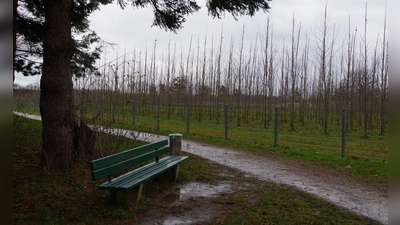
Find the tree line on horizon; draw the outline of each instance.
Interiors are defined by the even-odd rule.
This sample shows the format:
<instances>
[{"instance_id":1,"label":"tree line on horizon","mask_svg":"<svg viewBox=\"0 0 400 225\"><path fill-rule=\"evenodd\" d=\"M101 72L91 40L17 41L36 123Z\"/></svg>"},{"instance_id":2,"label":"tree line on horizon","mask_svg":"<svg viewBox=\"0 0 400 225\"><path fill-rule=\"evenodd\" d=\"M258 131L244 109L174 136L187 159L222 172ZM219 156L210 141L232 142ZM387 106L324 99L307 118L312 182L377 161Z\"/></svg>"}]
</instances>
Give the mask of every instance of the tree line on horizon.
<instances>
[{"instance_id":1,"label":"tree line on horizon","mask_svg":"<svg viewBox=\"0 0 400 225\"><path fill-rule=\"evenodd\" d=\"M280 107L283 122L290 122L290 130L295 130L295 120L304 125L307 120L314 120L322 125L326 134L329 122L340 120L343 107L348 111L348 129L353 130L356 125L363 128L364 136L368 138L368 130L379 129L381 134L385 134L387 130L388 42L386 36L386 19L382 29L383 35L378 36L374 44L367 43L367 23L361 39L351 26L350 18L348 34L340 43L336 36L335 26L328 25L326 8L323 21L314 36L309 36L293 18L292 31L290 45L276 38L273 33L273 27L268 18L264 33L251 42L250 46L245 46L244 41L246 31L244 25L240 37L236 40L232 34L229 43L225 43L227 39L222 36L222 31L217 43L205 33L204 38L191 39L187 49L178 51L175 43L169 42L166 50L159 53L156 39L152 48L138 49L109 61L98 61L98 68L101 75L75 79L74 88L86 93L80 97L89 100L128 102L136 101L138 105L155 104L169 105L168 118L172 112L174 104L184 106L177 112L184 116L186 104L201 106L196 118L200 121L204 115L201 104L216 108L211 116L219 122L219 109L228 104L234 110L238 124L261 117L266 127L272 120L274 106ZM103 59L110 57L103 54Z\"/></svg>"}]
</instances>

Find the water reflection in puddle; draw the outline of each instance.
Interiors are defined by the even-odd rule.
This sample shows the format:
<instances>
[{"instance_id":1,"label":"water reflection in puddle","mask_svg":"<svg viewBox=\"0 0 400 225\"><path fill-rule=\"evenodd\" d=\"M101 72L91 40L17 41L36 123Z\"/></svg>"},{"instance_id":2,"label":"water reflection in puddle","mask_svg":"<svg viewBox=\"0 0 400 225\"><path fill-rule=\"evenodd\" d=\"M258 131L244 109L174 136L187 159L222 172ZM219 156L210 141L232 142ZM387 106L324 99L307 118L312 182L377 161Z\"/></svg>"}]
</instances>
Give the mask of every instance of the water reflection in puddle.
<instances>
[{"instance_id":1,"label":"water reflection in puddle","mask_svg":"<svg viewBox=\"0 0 400 225\"><path fill-rule=\"evenodd\" d=\"M224 184L212 185L204 183L196 182L193 182L185 184L179 186L169 193L156 200L156 203L166 205L172 205L180 203L178 202L183 202L191 198L200 197L211 197L217 195L221 193L227 192L231 189L229 184Z\"/></svg>"},{"instance_id":2,"label":"water reflection in puddle","mask_svg":"<svg viewBox=\"0 0 400 225\"><path fill-rule=\"evenodd\" d=\"M170 218L172 219L168 219L164 221L163 225L177 225L177 224L181 225L188 224L192 224L194 221L188 218L183 219L177 218Z\"/></svg>"}]
</instances>

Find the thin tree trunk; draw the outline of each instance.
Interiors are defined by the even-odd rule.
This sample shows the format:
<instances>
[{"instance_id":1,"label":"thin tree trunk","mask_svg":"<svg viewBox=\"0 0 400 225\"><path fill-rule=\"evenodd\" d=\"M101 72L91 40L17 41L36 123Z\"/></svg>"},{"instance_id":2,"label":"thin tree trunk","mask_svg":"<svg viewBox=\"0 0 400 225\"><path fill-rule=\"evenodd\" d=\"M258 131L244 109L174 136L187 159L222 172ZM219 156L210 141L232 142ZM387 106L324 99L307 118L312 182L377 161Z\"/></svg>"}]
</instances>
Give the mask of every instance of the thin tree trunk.
<instances>
[{"instance_id":1,"label":"thin tree trunk","mask_svg":"<svg viewBox=\"0 0 400 225\"><path fill-rule=\"evenodd\" d=\"M238 111L237 120L237 126L241 126L240 121L240 116L241 116L240 112L241 94L242 78L243 54L244 42L245 26L243 26L241 41L239 52L239 59L238 78L238 82L239 82L238 86L238 90L237 107Z\"/></svg>"},{"instance_id":2,"label":"thin tree trunk","mask_svg":"<svg viewBox=\"0 0 400 225\"><path fill-rule=\"evenodd\" d=\"M364 108L363 106L364 112L364 137L367 138L368 136L368 118L367 99L368 80L367 65L367 42L366 38L367 34L367 4L366 2L365 11L365 24L364 43L364 69L363 73L364 79L364 97L363 102Z\"/></svg>"},{"instance_id":3,"label":"thin tree trunk","mask_svg":"<svg viewBox=\"0 0 400 225\"><path fill-rule=\"evenodd\" d=\"M381 71L380 70L381 76L381 102L380 117L381 121L380 134L383 135L385 134L386 130L386 97L387 77L387 70L386 46L387 48L386 39L386 15L387 11L385 10L384 30L382 54L382 58Z\"/></svg>"}]
</instances>

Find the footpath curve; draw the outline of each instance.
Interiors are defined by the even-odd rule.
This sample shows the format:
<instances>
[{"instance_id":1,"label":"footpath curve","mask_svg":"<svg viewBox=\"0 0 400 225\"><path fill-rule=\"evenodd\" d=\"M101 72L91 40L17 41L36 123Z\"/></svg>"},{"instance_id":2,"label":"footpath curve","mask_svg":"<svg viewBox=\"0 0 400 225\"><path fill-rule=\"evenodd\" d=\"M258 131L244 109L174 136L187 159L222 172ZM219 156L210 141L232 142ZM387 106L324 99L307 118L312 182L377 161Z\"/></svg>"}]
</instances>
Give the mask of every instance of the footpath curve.
<instances>
[{"instance_id":1,"label":"footpath curve","mask_svg":"<svg viewBox=\"0 0 400 225\"><path fill-rule=\"evenodd\" d=\"M182 139L182 150L189 153L197 155L218 163L241 170L252 176L262 180L272 181L276 183L288 185L312 194L349 210L380 222L383 224L388 224L388 195L375 187L362 184L354 179L339 177L329 173L322 173L314 168L298 163L289 163L283 159L278 159L246 151L241 151L231 148L224 147L201 143L194 141ZM152 142L167 138L167 136L120 129L108 128L97 126L90 126L99 131L103 131L125 136L129 138L134 138L145 141ZM30 115L22 113L14 112L15 114L34 119L40 120L41 116Z\"/></svg>"}]
</instances>

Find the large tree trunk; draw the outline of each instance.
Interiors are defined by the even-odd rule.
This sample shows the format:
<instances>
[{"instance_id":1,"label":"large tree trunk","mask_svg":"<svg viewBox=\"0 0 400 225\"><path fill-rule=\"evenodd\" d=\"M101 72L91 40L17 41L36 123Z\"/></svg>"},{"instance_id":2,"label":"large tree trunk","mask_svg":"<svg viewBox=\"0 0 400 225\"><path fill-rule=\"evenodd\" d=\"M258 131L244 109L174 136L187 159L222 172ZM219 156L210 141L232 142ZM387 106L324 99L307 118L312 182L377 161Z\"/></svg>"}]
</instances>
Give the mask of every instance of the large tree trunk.
<instances>
[{"instance_id":1,"label":"large tree trunk","mask_svg":"<svg viewBox=\"0 0 400 225\"><path fill-rule=\"evenodd\" d=\"M44 50L43 65L43 69L41 83L40 112L41 112L43 129L42 134L43 146L41 158L43 165L50 170L66 170L70 167L74 145L74 138L77 128L77 121L74 107L73 86L70 65L70 61L73 54L73 44L71 36L71 12L72 0L65 0L61 1L53 0L45 0L45 22L44 26L45 30L43 46Z\"/></svg>"},{"instance_id":2,"label":"large tree trunk","mask_svg":"<svg viewBox=\"0 0 400 225\"><path fill-rule=\"evenodd\" d=\"M14 64L15 59L16 55L16 31L17 33L16 24L17 12L18 4L18 0L13 0L13 32L13 64ZM14 84L15 78L15 69L13 65L13 85Z\"/></svg>"}]
</instances>

